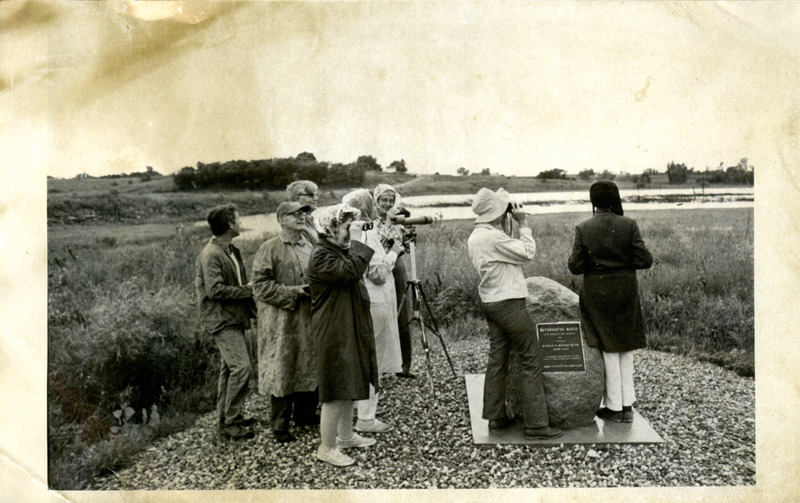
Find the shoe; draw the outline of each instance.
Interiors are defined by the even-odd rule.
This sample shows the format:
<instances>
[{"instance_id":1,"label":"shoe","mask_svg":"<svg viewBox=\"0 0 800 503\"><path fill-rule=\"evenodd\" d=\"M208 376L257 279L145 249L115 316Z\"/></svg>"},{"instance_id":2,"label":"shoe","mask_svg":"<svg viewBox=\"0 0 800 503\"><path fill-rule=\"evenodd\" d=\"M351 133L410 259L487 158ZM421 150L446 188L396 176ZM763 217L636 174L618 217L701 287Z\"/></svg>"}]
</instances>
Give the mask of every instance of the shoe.
<instances>
[{"instance_id":1,"label":"shoe","mask_svg":"<svg viewBox=\"0 0 800 503\"><path fill-rule=\"evenodd\" d=\"M531 440L550 439L557 438L563 435L563 431L559 428L547 426L548 427L532 428L526 428L524 431L524 438Z\"/></svg>"},{"instance_id":2,"label":"shoe","mask_svg":"<svg viewBox=\"0 0 800 503\"><path fill-rule=\"evenodd\" d=\"M219 431L221 437L227 439L235 440L244 439L254 438L255 434L250 428L233 425L228 425L220 428Z\"/></svg>"},{"instance_id":3,"label":"shoe","mask_svg":"<svg viewBox=\"0 0 800 503\"><path fill-rule=\"evenodd\" d=\"M508 417L504 417L499 419L493 419L489 420L488 428L490 433L497 433L510 427L517 423L515 420Z\"/></svg>"},{"instance_id":4,"label":"shoe","mask_svg":"<svg viewBox=\"0 0 800 503\"><path fill-rule=\"evenodd\" d=\"M259 421L253 417L246 418L240 417L231 421L230 425L233 425L243 427L249 427L254 425Z\"/></svg>"},{"instance_id":5,"label":"shoe","mask_svg":"<svg viewBox=\"0 0 800 503\"><path fill-rule=\"evenodd\" d=\"M354 429L359 432L380 433L384 433L392 430L394 427L393 425L383 422L377 419L368 420L364 420L358 419Z\"/></svg>"},{"instance_id":6,"label":"shoe","mask_svg":"<svg viewBox=\"0 0 800 503\"><path fill-rule=\"evenodd\" d=\"M316 456L319 460L324 461L335 466L344 467L349 466L355 463L354 459L341 452L338 448L334 448L324 453L321 446L317 451Z\"/></svg>"},{"instance_id":7,"label":"shoe","mask_svg":"<svg viewBox=\"0 0 800 503\"><path fill-rule=\"evenodd\" d=\"M634 414L631 406L623 406L623 412L622 410L623 418L622 422L627 423L632 423L633 421Z\"/></svg>"},{"instance_id":8,"label":"shoe","mask_svg":"<svg viewBox=\"0 0 800 503\"><path fill-rule=\"evenodd\" d=\"M415 379L418 377L417 376L409 371L403 371L395 374L398 377L411 379Z\"/></svg>"},{"instance_id":9,"label":"shoe","mask_svg":"<svg viewBox=\"0 0 800 503\"><path fill-rule=\"evenodd\" d=\"M603 407L596 412L597 417L604 420L608 420L620 423L624 422L624 415L623 411L616 411Z\"/></svg>"},{"instance_id":10,"label":"shoe","mask_svg":"<svg viewBox=\"0 0 800 503\"><path fill-rule=\"evenodd\" d=\"M288 431L278 430L277 431L273 431L273 435L275 439L278 443L287 443L294 442L297 438Z\"/></svg>"},{"instance_id":11,"label":"shoe","mask_svg":"<svg viewBox=\"0 0 800 503\"><path fill-rule=\"evenodd\" d=\"M307 426L314 426L320 424L320 416L316 414L309 418L295 419L294 422L295 425L300 427Z\"/></svg>"},{"instance_id":12,"label":"shoe","mask_svg":"<svg viewBox=\"0 0 800 503\"><path fill-rule=\"evenodd\" d=\"M353 435L350 439L344 440L337 436L336 441L337 448L359 448L368 447L374 445L377 441L373 438L367 438L357 434L358 433L353 433Z\"/></svg>"}]
</instances>

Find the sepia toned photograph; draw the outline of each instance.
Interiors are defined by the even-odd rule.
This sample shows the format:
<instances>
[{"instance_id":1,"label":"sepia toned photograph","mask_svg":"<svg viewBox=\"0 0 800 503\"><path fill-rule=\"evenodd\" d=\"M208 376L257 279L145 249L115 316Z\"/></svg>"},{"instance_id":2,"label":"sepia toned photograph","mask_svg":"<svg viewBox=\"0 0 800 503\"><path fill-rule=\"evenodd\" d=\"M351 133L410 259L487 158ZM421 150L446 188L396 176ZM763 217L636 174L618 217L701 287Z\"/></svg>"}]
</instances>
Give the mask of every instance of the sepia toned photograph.
<instances>
[{"instance_id":1,"label":"sepia toned photograph","mask_svg":"<svg viewBox=\"0 0 800 503\"><path fill-rule=\"evenodd\" d=\"M796 348L792 331L797 292L798 145L800 2L531 2L75 1L1 0L0 10L0 158L8 169L1 216L8 237L1 279L5 328L0 347L2 488L11 501L503 501L510 497L540 501L794 501L798 496Z\"/></svg>"}]
</instances>

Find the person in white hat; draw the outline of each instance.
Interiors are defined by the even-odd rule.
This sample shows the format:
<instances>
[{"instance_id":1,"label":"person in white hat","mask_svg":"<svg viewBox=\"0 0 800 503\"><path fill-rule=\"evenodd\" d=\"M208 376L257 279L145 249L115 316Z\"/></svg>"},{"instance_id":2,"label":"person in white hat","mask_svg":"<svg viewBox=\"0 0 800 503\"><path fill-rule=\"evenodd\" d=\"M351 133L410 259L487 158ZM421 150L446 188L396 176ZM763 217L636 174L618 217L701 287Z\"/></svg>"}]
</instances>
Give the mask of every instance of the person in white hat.
<instances>
[{"instance_id":1,"label":"person in white hat","mask_svg":"<svg viewBox=\"0 0 800 503\"><path fill-rule=\"evenodd\" d=\"M539 354L539 347L534 323L526 307L527 288L522 267L535 256L536 246L522 206L511 202L510 194L501 188L496 192L482 187L473 200L472 209L477 215L474 229L468 240L468 250L471 261L480 274L479 293L488 325L490 345L485 379L482 417L489 420L490 433L500 433L516 422L506 415L506 380L510 349L519 353L523 379L522 386L523 400L524 436L528 439L547 439L562 436L562 430L550 426ZM513 238L504 232L509 219L515 220L519 227L519 239Z\"/></svg>"}]
</instances>

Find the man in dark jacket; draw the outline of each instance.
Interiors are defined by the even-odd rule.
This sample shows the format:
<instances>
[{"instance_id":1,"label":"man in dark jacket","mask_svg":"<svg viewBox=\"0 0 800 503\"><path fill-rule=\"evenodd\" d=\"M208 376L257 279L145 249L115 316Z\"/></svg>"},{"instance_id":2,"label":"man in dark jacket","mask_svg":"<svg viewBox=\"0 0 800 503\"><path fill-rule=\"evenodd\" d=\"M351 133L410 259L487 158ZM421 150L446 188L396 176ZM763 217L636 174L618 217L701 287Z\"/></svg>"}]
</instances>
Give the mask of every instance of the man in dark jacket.
<instances>
[{"instance_id":1,"label":"man in dark jacket","mask_svg":"<svg viewBox=\"0 0 800 503\"><path fill-rule=\"evenodd\" d=\"M243 413L245 398L251 373L251 365L244 331L250 327L250 317L254 316L255 308L252 296L252 287L248 285L244 264L239 251L230 241L240 233L240 219L234 205L229 204L211 209L207 217L213 236L201 252L196 262L195 286L202 328L212 334L221 355L221 362L218 386L218 409L220 434L227 439L252 438L254 434L250 426L256 421L244 418Z\"/></svg>"}]
</instances>

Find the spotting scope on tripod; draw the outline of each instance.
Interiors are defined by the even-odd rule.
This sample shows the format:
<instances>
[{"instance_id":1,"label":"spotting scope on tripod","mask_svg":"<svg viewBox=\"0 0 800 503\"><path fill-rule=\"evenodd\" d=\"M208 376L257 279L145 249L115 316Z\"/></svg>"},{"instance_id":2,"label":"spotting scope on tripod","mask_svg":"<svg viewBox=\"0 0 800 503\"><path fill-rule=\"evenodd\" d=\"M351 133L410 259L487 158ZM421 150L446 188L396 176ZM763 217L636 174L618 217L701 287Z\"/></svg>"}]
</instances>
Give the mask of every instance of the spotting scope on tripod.
<instances>
[{"instance_id":1,"label":"spotting scope on tripod","mask_svg":"<svg viewBox=\"0 0 800 503\"><path fill-rule=\"evenodd\" d=\"M406 244L410 263L409 277L407 278L405 291L399 305L402 310L406 301L410 301L413 315L406 326L416 326L420 337L422 346L425 353L429 382L434 399L437 398L433 382L432 367L426 329L427 328L438 337L441 344L454 378L458 378L443 339L438 329L438 325L430 307L425 293L417 275L415 250L416 233L413 229L404 233L404 244ZM408 226L431 224L435 219L426 216L420 217L411 217L407 212L396 216L391 219L392 223Z\"/></svg>"}]
</instances>

